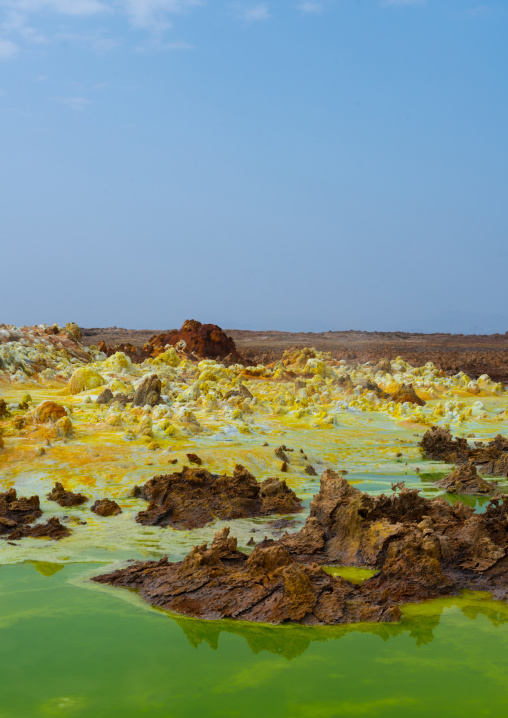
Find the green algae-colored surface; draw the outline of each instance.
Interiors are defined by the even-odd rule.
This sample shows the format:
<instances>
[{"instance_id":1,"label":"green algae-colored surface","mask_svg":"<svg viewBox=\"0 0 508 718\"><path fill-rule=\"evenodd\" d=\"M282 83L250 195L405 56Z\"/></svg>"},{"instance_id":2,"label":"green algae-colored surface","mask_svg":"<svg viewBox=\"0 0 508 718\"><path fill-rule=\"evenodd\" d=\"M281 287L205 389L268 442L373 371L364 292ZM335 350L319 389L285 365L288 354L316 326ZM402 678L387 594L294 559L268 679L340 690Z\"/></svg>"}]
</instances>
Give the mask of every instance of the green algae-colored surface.
<instances>
[{"instance_id":1,"label":"green algae-colored surface","mask_svg":"<svg viewBox=\"0 0 508 718\"><path fill-rule=\"evenodd\" d=\"M470 594L408 607L401 624L311 628L299 626L274 627L228 621L208 622L171 616L143 605L134 593L88 583L87 578L102 568L97 565L74 564L61 567L35 563L0 566L0 718L48 718L62 716L94 718L221 718L225 717L330 718L341 716L378 716L394 718L412 716L458 717L507 715L508 707L508 606L492 601L486 594Z\"/></svg>"}]
</instances>

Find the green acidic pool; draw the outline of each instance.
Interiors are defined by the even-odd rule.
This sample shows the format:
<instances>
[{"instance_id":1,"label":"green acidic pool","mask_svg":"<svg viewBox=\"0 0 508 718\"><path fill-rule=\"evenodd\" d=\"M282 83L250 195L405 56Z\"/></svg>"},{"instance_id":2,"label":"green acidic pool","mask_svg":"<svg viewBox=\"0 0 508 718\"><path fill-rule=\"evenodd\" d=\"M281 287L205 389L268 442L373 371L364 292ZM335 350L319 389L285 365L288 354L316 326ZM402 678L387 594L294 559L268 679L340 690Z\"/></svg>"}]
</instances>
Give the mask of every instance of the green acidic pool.
<instances>
[{"instance_id":1,"label":"green acidic pool","mask_svg":"<svg viewBox=\"0 0 508 718\"><path fill-rule=\"evenodd\" d=\"M145 606L133 593L88 583L86 578L101 567L79 564L60 566L38 562L0 567L0 718L44 718L54 716L84 718L259 718L334 718L339 716L434 717L504 716L508 709L508 607L478 593L409 607L401 624L333 628L275 627L231 622L207 622L170 616Z\"/></svg>"}]
</instances>

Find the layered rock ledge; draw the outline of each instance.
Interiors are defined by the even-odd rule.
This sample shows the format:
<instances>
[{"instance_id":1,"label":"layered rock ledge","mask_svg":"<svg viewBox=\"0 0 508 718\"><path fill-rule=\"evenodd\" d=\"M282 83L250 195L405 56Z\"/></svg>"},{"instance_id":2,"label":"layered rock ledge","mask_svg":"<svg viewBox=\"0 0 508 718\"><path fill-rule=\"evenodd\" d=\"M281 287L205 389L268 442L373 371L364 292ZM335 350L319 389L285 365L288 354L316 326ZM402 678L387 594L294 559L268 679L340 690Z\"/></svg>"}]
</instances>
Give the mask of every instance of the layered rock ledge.
<instances>
[{"instance_id":1,"label":"layered rock ledge","mask_svg":"<svg viewBox=\"0 0 508 718\"><path fill-rule=\"evenodd\" d=\"M228 520L277 514L291 514L301 511L301 501L285 482L275 478L269 478L259 483L249 471L241 465L236 465L232 477L215 475L202 468L192 468L184 467L182 471L167 475L156 476L140 487L135 487L133 495L149 501L148 509L137 514L136 522L146 525L170 526L177 529L201 528L215 519Z\"/></svg>"},{"instance_id":2,"label":"layered rock ledge","mask_svg":"<svg viewBox=\"0 0 508 718\"><path fill-rule=\"evenodd\" d=\"M339 577L330 575L317 565L307 566L296 563L284 546L276 544L266 547L257 547L249 556L237 550L237 540L229 537L229 528L217 532L210 548L205 544L194 547L183 561L170 564L166 559L135 564L127 568L93 578L96 582L137 589L142 597L151 604L175 612L204 619L229 618L277 624L289 621L310 625L360 622L398 621L401 611L389 600L372 600L358 587Z\"/></svg>"}]
</instances>

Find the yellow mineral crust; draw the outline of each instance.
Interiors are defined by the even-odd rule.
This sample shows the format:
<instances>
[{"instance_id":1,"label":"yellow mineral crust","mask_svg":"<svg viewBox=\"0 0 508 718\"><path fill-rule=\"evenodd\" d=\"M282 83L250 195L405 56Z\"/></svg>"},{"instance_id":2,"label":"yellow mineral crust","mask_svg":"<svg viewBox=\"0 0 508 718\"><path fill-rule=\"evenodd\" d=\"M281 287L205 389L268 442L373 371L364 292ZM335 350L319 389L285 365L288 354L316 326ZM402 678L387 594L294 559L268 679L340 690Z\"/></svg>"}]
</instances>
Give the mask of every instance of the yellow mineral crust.
<instances>
[{"instance_id":1,"label":"yellow mineral crust","mask_svg":"<svg viewBox=\"0 0 508 718\"><path fill-rule=\"evenodd\" d=\"M70 394L76 394L99 387L105 384L103 377L95 370L88 366L84 366L74 371L69 382L68 386Z\"/></svg>"}]
</instances>

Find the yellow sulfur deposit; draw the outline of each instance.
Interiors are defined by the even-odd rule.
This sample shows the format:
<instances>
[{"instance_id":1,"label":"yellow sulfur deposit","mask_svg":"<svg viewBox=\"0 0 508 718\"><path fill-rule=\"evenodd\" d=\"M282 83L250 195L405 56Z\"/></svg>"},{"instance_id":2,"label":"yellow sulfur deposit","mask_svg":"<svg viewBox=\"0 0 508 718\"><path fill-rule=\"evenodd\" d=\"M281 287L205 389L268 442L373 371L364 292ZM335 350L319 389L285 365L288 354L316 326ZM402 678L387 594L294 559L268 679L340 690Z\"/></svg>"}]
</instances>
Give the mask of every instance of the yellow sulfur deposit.
<instances>
[{"instance_id":1,"label":"yellow sulfur deposit","mask_svg":"<svg viewBox=\"0 0 508 718\"><path fill-rule=\"evenodd\" d=\"M94 389L105 384L103 377L95 370L88 366L84 366L74 371L69 382L68 386L70 394L78 394L84 391Z\"/></svg>"}]
</instances>

